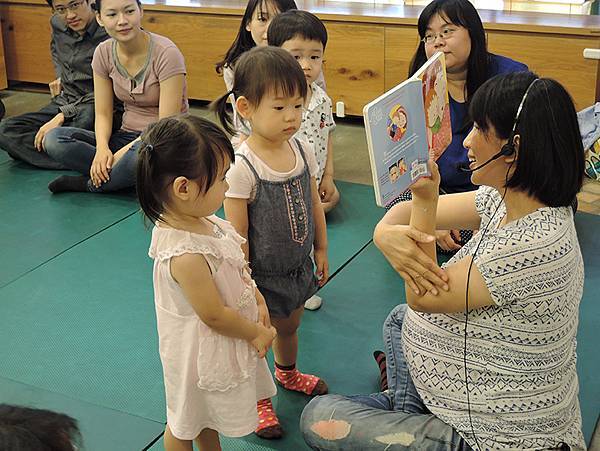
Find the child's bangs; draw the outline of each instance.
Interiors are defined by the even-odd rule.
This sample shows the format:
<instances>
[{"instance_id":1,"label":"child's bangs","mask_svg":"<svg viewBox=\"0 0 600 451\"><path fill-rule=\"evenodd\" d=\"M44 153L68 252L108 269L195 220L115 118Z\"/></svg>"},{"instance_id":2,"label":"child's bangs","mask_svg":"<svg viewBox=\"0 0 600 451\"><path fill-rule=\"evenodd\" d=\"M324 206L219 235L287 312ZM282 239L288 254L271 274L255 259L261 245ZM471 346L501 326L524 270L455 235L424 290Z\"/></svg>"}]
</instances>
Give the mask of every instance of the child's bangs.
<instances>
[{"instance_id":1,"label":"child's bangs","mask_svg":"<svg viewBox=\"0 0 600 451\"><path fill-rule=\"evenodd\" d=\"M307 82L303 72L299 71L288 71L286 67L278 67L274 76L269 79L269 91L275 93L277 97L293 98L298 97L305 99L307 95Z\"/></svg>"}]
</instances>

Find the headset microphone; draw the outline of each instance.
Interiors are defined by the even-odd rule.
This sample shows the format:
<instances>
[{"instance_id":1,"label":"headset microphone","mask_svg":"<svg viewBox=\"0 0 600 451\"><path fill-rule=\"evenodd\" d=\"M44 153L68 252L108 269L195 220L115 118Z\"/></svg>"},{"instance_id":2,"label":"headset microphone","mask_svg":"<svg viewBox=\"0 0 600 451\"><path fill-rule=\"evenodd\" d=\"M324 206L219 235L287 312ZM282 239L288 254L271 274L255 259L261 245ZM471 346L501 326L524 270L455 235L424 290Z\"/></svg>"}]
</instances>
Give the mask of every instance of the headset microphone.
<instances>
[{"instance_id":1,"label":"headset microphone","mask_svg":"<svg viewBox=\"0 0 600 451\"><path fill-rule=\"evenodd\" d=\"M484 163L481 165L471 169L469 163L459 163L456 165L457 169L463 172L473 172L483 168L492 162L503 156L508 156L514 153L514 146L509 142L502 147L501 150Z\"/></svg>"}]
</instances>

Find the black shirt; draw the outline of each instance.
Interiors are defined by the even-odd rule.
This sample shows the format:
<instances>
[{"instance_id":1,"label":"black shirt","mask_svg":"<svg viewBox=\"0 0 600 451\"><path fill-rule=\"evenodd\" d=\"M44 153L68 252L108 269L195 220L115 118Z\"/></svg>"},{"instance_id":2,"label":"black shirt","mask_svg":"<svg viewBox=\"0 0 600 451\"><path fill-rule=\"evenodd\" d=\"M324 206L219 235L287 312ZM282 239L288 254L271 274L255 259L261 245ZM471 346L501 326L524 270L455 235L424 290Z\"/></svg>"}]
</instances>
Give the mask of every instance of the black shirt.
<instances>
[{"instance_id":1,"label":"black shirt","mask_svg":"<svg viewBox=\"0 0 600 451\"><path fill-rule=\"evenodd\" d=\"M51 20L52 35L51 44L51 54L57 78L61 79L62 92L53 99L58 105L66 118L75 116L78 112L79 105L93 104L94 98L93 75L91 63L96 46L101 42L109 38L104 28L99 26L95 19L90 23L82 35L70 29L63 20L53 14Z\"/></svg>"}]
</instances>

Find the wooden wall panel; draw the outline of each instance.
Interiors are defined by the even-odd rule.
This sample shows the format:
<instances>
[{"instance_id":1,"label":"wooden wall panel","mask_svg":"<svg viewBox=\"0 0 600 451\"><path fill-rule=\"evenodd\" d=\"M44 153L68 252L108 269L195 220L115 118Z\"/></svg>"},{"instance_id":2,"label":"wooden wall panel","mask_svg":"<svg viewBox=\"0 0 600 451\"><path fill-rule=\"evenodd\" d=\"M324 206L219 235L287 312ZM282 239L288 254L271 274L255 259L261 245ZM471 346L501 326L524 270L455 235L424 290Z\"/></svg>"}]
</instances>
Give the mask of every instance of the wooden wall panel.
<instances>
[{"instance_id":1,"label":"wooden wall panel","mask_svg":"<svg viewBox=\"0 0 600 451\"><path fill-rule=\"evenodd\" d=\"M0 25L0 89L6 89L8 85L7 83L6 66L5 61L4 50L1 22Z\"/></svg>"},{"instance_id":2,"label":"wooden wall panel","mask_svg":"<svg viewBox=\"0 0 600 451\"><path fill-rule=\"evenodd\" d=\"M189 99L213 100L226 92L225 86L221 77L216 74L214 66L217 61L221 60L236 36L239 25L239 18L206 15L153 12L146 12L144 16L144 28L170 38L178 47L184 55L188 72L187 79Z\"/></svg>"},{"instance_id":3,"label":"wooden wall panel","mask_svg":"<svg viewBox=\"0 0 600 451\"><path fill-rule=\"evenodd\" d=\"M322 14L329 33L329 41L325 55L325 73L329 93L334 103L343 100L348 115L362 115L362 106L406 78L410 60L417 45L416 27L414 23L361 23L355 18L347 20ZM493 52L505 55L523 62L541 75L555 78L565 85L574 98L578 110L592 103L596 100L596 85L600 86L600 65L598 61L584 59L582 55L583 48L600 48L600 36L574 28L570 34L560 34L561 30L532 25L524 31L524 25L516 29L499 29L497 25L490 25L488 32L489 49ZM224 82L214 71L214 63L222 57L234 38L239 26L240 16L227 11L220 14L183 9L179 10L154 9L150 7L145 11L144 24L147 29L169 37L179 46L185 57L188 70L188 94L191 99L212 100L224 92ZM45 3L29 0L6 2L0 2L0 8L6 76L10 80L47 83L55 77L49 51L50 31L49 19L51 12ZM2 66L0 62L0 87L3 86Z\"/></svg>"},{"instance_id":4,"label":"wooden wall panel","mask_svg":"<svg viewBox=\"0 0 600 451\"><path fill-rule=\"evenodd\" d=\"M411 59L418 45L418 34L415 26L399 26L385 25L385 89L388 90L408 78L408 72Z\"/></svg>"},{"instance_id":5,"label":"wooden wall panel","mask_svg":"<svg viewBox=\"0 0 600 451\"><path fill-rule=\"evenodd\" d=\"M504 55L527 64L530 69L544 77L554 78L567 88L574 100L577 111L595 102L596 94L596 80L599 61L583 59L583 48L600 48L600 37L589 37L553 34L542 34L518 32L493 31L488 33L488 47L491 52Z\"/></svg>"},{"instance_id":6,"label":"wooden wall panel","mask_svg":"<svg viewBox=\"0 0 600 451\"><path fill-rule=\"evenodd\" d=\"M360 116L364 105L385 91L384 78L384 27L376 25L362 25L334 22L325 22L328 32L328 42L324 57L325 65L325 77L327 85L327 90L335 107L337 100L345 103L346 114Z\"/></svg>"},{"instance_id":7,"label":"wooden wall panel","mask_svg":"<svg viewBox=\"0 0 600 451\"><path fill-rule=\"evenodd\" d=\"M51 32L50 25L51 10L48 6L9 4L0 4L0 14L4 41L5 59L8 79L28 82L47 83L53 80L55 76L50 54L50 36Z\"/></svg>"}]
</instances>

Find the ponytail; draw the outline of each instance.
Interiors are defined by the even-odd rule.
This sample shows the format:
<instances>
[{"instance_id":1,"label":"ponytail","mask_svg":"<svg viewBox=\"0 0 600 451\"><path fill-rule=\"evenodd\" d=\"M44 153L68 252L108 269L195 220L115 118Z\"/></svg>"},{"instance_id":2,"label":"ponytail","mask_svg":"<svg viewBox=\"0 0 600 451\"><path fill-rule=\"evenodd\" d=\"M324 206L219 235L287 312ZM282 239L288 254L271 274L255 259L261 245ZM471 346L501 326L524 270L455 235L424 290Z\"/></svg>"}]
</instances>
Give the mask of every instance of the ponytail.
<instances>
[{"instance_id":1,"label":"ponytail","mask_svg":"<svg viewBox=\"0 0 600 451\"><path fill-rule=\"evenodd\" d=\"M138 156L138 162L136 172L136 189L139 202L142 210L147 218L154 223L161 220L161 216L163 209L162 200L157 197L153 189L154 185L153 166L152 158L153 148L152 144L145 144L142 140Z\"/></svg>"}]
</instances>

